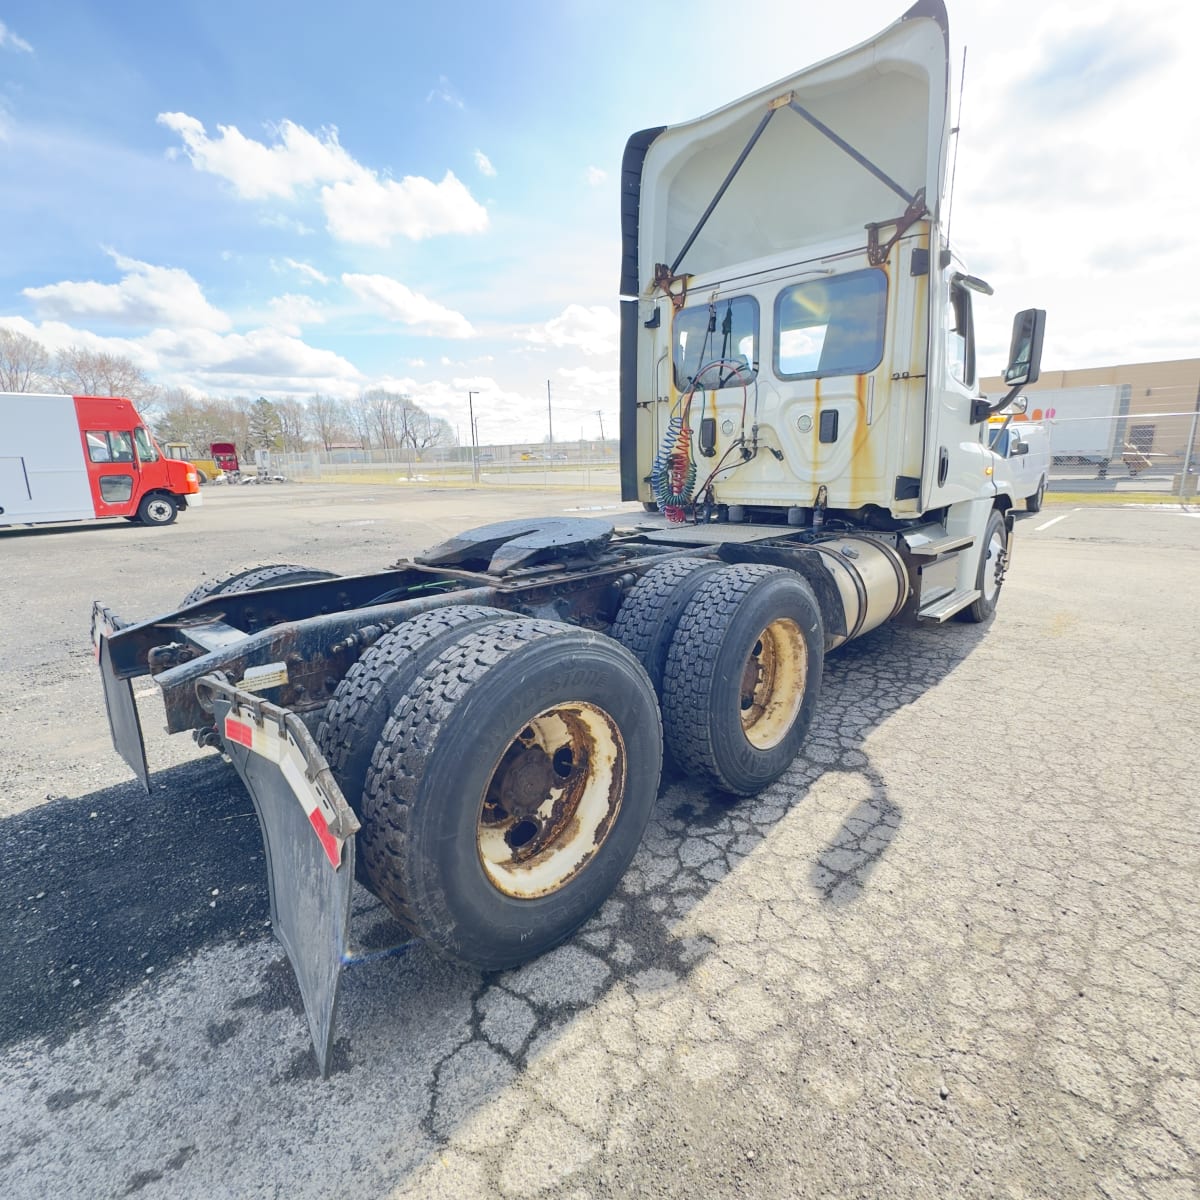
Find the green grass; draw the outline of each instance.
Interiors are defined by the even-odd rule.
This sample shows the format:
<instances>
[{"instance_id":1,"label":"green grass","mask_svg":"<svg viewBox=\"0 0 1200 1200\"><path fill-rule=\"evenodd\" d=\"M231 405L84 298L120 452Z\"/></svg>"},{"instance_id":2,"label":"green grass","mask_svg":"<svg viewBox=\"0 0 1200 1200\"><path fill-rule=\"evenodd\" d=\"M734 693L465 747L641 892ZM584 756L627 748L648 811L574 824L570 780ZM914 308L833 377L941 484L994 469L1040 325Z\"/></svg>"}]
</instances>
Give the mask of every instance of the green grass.
<instances>
[{"instance_id":1,"label":"green grass","mask_svg":"<svg viewBox=\"0 0 1200 1200\"><path fill-rule=\"evenodd\" d=\"M1108 506L1128 504L1178 505L1182 502L1177 494L1156 492L1123 492L1047 492L1044 499L1045 505L1100 506ZM1200 503L1200 498L1194 495L1184 497L1183 502L1187 504Z\"/></svg>"}]
</instances>

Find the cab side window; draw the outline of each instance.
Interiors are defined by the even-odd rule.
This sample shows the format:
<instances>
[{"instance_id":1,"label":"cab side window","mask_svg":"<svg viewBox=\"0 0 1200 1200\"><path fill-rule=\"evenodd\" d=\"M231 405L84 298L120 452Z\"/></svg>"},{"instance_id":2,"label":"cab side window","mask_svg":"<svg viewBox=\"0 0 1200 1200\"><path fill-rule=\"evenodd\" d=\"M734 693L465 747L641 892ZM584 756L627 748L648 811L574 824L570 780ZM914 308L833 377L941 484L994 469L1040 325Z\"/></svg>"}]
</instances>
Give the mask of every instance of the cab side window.
<instances>
[{"instance_id":1,"label":"cab side window","mask_svg":"<svg viewBox=\"0 0 1200 1200\"><path fill-rule=\"evenodd\" d=\"M975 351L970 293L964 288L952 285L950 291L950 301L946 309L946 353L948 368L952 376L967 387L973 386L975 382Z\"/></svg>"},{"instance_id":2,"label":"cab side window","mask_svg":"<svg viewBox=\"0 0 1200 1200\"><path fill-rule=\"evenodd\" d=\"M107 463L112 461L108 443L108 435L102 431L87 431L85 435L87 444L89 459L95 463Z\"/></svg>"},{"instance_id":3,"label":"cab side window","mask_svg":"<svg viewBox=\"0 0 1200 1200\"><path fill-rule=\"evenodd\" d=\"M755 378L758 364L759 306L753 297L739 296L686 308L675 315L673 326L675 387L682 392L698 381L703 390L745 386Z\"/></svg>"},{"instance_id":4,"label":"cab side window","mask_svg":"<svg viewBox=\"0 0 1200 1200\"><path fill-rule=\"evenodd\" d=\"M150 463L157 462L160 457L147 429L139 426L134 432L134 436L137 450L138 458L141 463Z\"/></svg>"},{"instance_id":5,"label":"cab side window","mask_svg":"<svg viewBox=\"0 0 1200 1200\"><path fill-rule=\"evenodd\" d=\"M86 431L85 435L90 461L98 463L133 463L133 442L128 431Z\"/></svg>"},{"instance_id":6,"label":"cab side window","mask_svg":"<svg viewBox=\"0 0 1200 1200\"><path fill-rule=\"evenodd\" d=\"M775 371L781 379L809 379L867 373L879 366L884 349L887 296L887 276L882 270L867 269L798 284L785 289L777 296L775 314Z\"/></svg>"}]
</instances>

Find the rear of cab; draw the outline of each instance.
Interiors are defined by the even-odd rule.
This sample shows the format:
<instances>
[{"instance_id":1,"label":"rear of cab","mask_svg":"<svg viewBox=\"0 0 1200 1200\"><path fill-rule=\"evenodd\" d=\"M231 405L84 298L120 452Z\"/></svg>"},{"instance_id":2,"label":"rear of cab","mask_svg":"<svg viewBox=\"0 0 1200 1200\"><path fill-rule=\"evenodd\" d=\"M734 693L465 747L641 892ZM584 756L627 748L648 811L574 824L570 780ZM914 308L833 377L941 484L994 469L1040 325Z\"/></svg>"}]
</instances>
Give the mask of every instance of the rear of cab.
<instances>
[{"instance_id":1,"label":"rear of cab","mask_svg":"<svg viewBox=\"0 0 1200 1200\"><path fill-rule=\"evenodd\" d=\"M627 146L623 171L622 436L622 489L626 499L658 500L649 487L656 455L679 417L694 437L699 486L710 482L715 502L759 509L810 508L821 498L831 509L858 511L871 506L900 519L960 501L979 501L987 490L987 452L965 416L978 393L968 279L943 242L939 225L948 138L948 30L942 0L922 0L878 37L690 123L636 133ZM726 366L698 382L692 372L713 359ZM688 413L685 396L697 389Z\"/></svg>"}]
</instances>

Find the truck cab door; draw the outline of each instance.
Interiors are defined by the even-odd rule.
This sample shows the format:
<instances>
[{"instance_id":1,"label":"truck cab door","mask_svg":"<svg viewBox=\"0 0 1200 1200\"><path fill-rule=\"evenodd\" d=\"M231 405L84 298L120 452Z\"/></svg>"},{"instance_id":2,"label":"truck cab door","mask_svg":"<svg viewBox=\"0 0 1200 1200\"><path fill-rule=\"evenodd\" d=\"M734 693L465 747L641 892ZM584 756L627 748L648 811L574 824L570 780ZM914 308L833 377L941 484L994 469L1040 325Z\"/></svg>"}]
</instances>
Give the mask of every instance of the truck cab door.
<instances>
[{"instance_id":1,"label":"truck cab door","mask_svg":"<svg viewBox=\"0 0 1200 1200\"><path fill-rule=\"evenodd\" d=\"M135 456L132 432L128 430L88 429L83 432L87 455L87 467L96 517L128 516L135 510L139 491L138 469Z\"/></svg>"},{"instance_id":2,"label":"truck cab door","mask_svg":"<svg viewBox=\"0 0 1200 1200\"><path fill-rule=\"evenodd\" d=\"M922 494L925 509L977 499L985 495L994 495L995 489L987 483L990 465L995 461L981 437L978 425L971 424L972 401L979 396L970 290L957 283L950 270L941 279L931 315L932 332L929 371L930 390L928 451L924 465Z\"/></svg>"}]
</instances>

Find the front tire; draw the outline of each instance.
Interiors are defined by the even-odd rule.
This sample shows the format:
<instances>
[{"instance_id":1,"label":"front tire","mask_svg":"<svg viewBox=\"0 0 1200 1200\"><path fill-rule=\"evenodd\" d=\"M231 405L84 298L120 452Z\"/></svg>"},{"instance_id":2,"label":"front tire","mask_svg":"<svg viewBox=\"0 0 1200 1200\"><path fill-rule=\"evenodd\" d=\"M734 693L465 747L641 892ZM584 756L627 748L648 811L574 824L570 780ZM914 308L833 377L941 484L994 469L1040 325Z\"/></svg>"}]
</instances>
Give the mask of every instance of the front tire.
<instances>
[{"instance_id":1,"label":"front tire","mask_svg":"<svg viewBox=\"0 0 1200 1200\"><path fill-rule=\"evenodd\" d=\"M672 756L682 768L737 796L757 793L782 775L798 752L816 709L823 671L824 631L819 605L805 578L781 566L730 565L709 576L696 590L680 618L667 657L662 702L665 737Z\"/></svg>"},{"instance_id":2,"label":"front tire","mask_svg":"<svg viewBox=\"0 0 1200 1200\"><path fill-rule=\"evenodd\" d=\"M173 497L165 493L153 493L144 497L139 505L137 517L142 524L150 526L164 526L172 524L175 520L178 512L178 506Z\"/></svg>"},{"instance_id":3,"label":"front tire","mask_svg":"<svg viewBox=\"0 0 1200 1200\"><path fill-rule=\"evenodd\" d=\"M1037 490L1034 494L1026 498L1025 504L1027 512L1034 513L1038 513L1042 511L1046 486L1046 477L1042 476Z\"/></svg>"},{"instance_id":4,"label":"front tire","mask_svg":"<svg viewBox=\"0 0 1200 1200\"><path fill-rule=\"evenodd\" d=\"M655 802L661 761L661 728L653 691L643 670L626 650L602 635L542 620L513 619L466 633L432 662L398 703L379 743L368 777L359 844L370 885L398 919L445 956L487 970L511 968L561 943L600 906L615 887L636 851Z\"/></svg>"},{"instance_id":5,"label":"front tire","mask_svg":"<svg viewBox=\"0 0 1200 1200\"><path fill-rule=\"evenodd\" d=\"M993 509L989 517L982 543L975 587L981 593L978 599L962 611L963 619L971 623L981 623L987 620L994 614L1000 593L1007 556L1008 536L1003 516L998 510Z\"/></svg>"}]
</instances>

